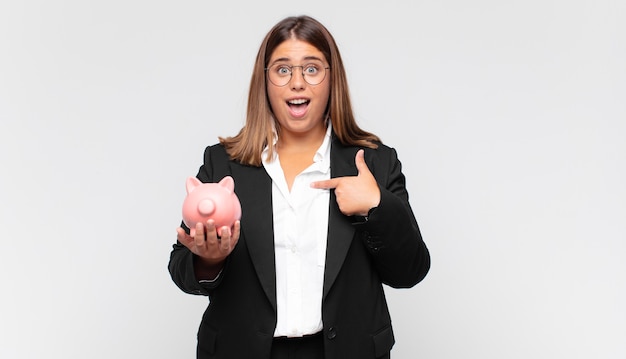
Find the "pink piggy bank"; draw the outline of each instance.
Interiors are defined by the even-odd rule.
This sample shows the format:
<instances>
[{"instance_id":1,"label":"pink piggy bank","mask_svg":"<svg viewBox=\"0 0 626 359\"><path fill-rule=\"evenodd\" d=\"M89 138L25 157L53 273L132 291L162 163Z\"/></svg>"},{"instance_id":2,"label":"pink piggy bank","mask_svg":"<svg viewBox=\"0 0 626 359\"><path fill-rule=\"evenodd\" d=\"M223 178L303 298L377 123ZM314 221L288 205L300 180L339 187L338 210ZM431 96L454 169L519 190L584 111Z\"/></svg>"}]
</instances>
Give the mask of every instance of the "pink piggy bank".
<instances>
[{"instance_id":1,"label":"pink piggy bank","mask_svg":"<svg viewBox=\"0 0 626 359\"><path fill-rule=\"evenodd\" d=\"M198 222L205 223L208 219L213 219L219 235L223 226L231 227L235 221L240 219L241 215L241 206L239 200L234 191L234 181L232 177L227 176L217 183L203 183L195 177L189 177L186 182L186 187L187 195L183 203L182 213L183 221L190 229L190 233L193 237L195 233L195 227Z\"/></svg>"}]
</instances>

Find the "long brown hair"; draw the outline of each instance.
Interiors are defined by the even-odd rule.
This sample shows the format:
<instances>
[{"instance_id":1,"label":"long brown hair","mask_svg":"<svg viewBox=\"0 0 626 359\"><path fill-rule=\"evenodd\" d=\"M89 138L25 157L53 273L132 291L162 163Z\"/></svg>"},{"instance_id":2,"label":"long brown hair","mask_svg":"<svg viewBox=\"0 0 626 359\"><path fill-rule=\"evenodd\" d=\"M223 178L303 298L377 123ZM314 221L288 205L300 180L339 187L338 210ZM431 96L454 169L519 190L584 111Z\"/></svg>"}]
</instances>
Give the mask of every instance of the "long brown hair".
<instances>
[{"instance_id":1,"label":"long brown hair","mask_svg":"<svg viewBox=\"0 0 626 359\"><path fill-rule=\"evenodd\" d=\"M258 52L254 66L249 90L246 122L244 126L236 136L224 138L219 137L220 143L224 145L231 158L247 165L262 166L262 150L269 145L269 156L273 155L274 150L273 146L274 126L278 129L278 123L273 123L274 120L267 93L266 73L265 69L274 50L283 42L291 38L307 42L323 53L330 65L330 73L331 87L326 116L330 118L335 135L342 144L373 148L377 147L376 142L381 140L375 135L363 130L357 125L352 109L344 66L337 46L334 39L328 30L316 20L308 16L287 17L274 26L265 37Z\"/></svg>"}]
</instances>

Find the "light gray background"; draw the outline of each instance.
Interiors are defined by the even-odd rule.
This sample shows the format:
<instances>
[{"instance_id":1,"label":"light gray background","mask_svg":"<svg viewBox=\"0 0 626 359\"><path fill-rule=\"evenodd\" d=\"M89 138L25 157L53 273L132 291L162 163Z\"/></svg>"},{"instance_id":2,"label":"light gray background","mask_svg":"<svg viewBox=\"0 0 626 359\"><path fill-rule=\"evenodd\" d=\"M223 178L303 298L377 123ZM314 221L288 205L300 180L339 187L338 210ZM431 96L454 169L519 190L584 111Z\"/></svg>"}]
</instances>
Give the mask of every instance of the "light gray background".
<instances>
[{"instance_id":1,"label":"light gray background","mask_svg":"<svg viewBox=\"0 0 626 359\"><path fill-rule=\"evenodd\" d=\"M173 285L166 268L180 214L185 178L196 173L205 146L217 142L217 135L233 135L242 126L249 78L257 49L268 28L287 15L311 14L328 26L342 49L359 123L399 150L414 208L434 262L428 278L411 290L387 290L396 332L395 358L626 358L626 70L626 2L617 0L435 1L386 1L246 2L134 0L86 1L4 0L0 2L0 206L1 254L0 358L193 358L195 335L207 299L184 294Z\"/></svg>"}]
</instances>

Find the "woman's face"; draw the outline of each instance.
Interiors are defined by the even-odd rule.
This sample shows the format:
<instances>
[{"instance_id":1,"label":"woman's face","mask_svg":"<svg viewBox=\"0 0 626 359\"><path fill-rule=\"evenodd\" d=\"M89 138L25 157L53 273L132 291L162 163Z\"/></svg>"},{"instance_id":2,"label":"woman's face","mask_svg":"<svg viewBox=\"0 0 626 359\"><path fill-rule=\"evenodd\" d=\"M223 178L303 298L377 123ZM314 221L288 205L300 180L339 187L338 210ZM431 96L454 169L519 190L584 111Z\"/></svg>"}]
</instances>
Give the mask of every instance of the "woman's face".
<instances>
[{"instance_id":1,"label":"woman's face","mask_svg":"<svg viewBox=\"0 0 626 359\"><path fill-rule=\"evenodd\" d=\"M271 69L267 71L268 80L267 85L267 90L270 103L275 118L281 126L281 134L285 131L298 135L302 135L314 129L319 130L319 126L323 127L324 115L329 100L330 88L330 77L327 60L319 50L307 42L294 39L288 39L280 44L273 52L267 67ZM318 82L321 78L314 75L320 71L324 80L314 85L309 84ZM272 78L280 84L288 80L285 86L278 86L271 82ZM289 66L296 66L291 68L291 77L288 76ZM307 74L305 79L303 72Z\"/></svg>"}]
</instances>

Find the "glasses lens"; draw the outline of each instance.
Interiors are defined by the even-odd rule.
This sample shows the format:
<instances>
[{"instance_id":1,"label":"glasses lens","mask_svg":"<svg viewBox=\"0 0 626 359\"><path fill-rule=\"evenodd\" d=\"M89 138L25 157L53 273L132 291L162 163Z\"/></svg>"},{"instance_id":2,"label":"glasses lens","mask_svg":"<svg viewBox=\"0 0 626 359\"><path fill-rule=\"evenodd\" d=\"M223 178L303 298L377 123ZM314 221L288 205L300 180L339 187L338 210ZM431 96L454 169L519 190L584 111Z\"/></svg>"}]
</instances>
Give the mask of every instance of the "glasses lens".
<instances>
[{"instance_id":1,"label":"glasses lens","mask_svg":"<svg viewBox=\"0 0 626 359\"><path fill-rule=\"evenodd\" d=\"M274 85L279 86L284 86L290 81L291 77L292 69L288 66L280 64L276 64L268 69L268 78Z\"/></svg>"},{"instance_id":2,"label":"glasses lens","mask_svg":"<svg viewBox=\"0 0 626 359\"><path fill-rule=\"evenodd\" d=\"M303 66L302 71L305 81L311 85L316 85L320 83L324 80L325 74L325 69L323 65L319 64L310 64Z\"/></svg>"}]
</instances>

